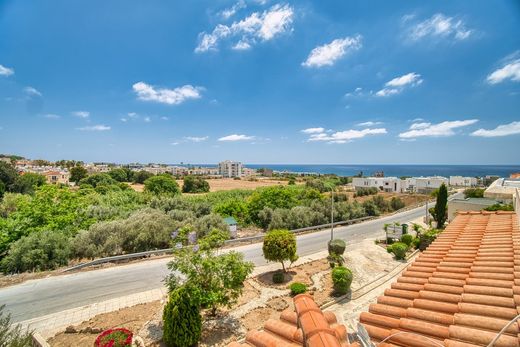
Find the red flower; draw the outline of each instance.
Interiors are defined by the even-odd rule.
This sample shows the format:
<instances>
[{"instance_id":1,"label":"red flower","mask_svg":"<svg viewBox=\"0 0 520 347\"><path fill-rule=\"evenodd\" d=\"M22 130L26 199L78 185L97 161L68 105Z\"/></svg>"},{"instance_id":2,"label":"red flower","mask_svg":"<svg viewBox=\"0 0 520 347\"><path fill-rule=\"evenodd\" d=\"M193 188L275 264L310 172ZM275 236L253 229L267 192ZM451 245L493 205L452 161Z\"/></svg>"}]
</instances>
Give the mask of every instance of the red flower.
<instances>
[{"instance_id":1,"label":"red flower","mask_svg":"<svg viewBox=\"0 0 520 347\"><path fill-rule=\"evenodd\" d=\"M95 345L97 347L120 347L131 346L133 335L133 333L127 329L123 328L117 328L113 329L109 329L103 332L96 338Z\"/></svg>"}]
</instances>

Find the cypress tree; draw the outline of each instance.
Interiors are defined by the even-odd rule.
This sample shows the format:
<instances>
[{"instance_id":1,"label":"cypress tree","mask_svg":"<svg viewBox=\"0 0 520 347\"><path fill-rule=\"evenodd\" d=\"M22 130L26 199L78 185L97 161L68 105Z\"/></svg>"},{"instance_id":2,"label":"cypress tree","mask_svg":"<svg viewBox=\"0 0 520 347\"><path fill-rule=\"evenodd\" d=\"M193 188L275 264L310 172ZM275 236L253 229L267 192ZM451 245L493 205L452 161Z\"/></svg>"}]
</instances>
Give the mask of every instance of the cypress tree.
<instances>
[{"instance_id":1,"label":"cypress tree","mask_svg":"<svg viewBox=\"0 0 520 347\"><path fill-rule=\"evenodd\" d=\"M443 183L440 187L438 193L436 203L434 210L434 218L437 223L437 228L441 230L444 226L447 216L447 202L448 194L446 185Z\"/></svg>"}]
</instances>

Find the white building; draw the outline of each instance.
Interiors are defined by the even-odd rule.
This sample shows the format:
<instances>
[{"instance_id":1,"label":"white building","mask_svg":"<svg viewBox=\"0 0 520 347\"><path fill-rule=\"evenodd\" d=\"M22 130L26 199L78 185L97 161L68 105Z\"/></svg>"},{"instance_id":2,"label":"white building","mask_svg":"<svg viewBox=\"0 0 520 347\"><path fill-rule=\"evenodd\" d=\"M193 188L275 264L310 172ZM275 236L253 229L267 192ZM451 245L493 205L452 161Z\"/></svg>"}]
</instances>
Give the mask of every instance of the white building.
<instances>
[{"instance_id":1,"label":"white building","mask_svg":"<svg viewBox=\"0 0 520 347\"><path fill-rule=\"evenodd\" d=\"M390 192L402 192L403 188L403 180L396 177L354 177L352 183L355 188L376 188L381 191Z\"/></svg>"},{"instance_id":2,"label":"white building","mask_svg":"<svg viewBox=\"0 0 520 347\"><path fill-rule=\"evenodd\" d=\"M450 186L467 187L472 187L477 186L477 178L475 177L452 176L451 176L450 175L449 182Z\"/></svg>"},{"instance_id":3,"label":"white building","mask_svg":"<svg viewBox=\"0 0 520 347\"><path fill-rule=\"evenodd\" d=\"M428 193L434 190L439 188L444 183L447 187L450 181L446 178L441 176L434 176L430 177L415 177L410 179L410 183L414 185L412 191L422 193Z\"/></svg>"},{"instance_id":4,"label":"white building","mask_svg":"<svg viewBox=\"0 0 520 347\"><path fill-rule=\"evenodd\" d=\"M218 166L218 170L220 175L222 175L222 177L227 178L241 177L242 175L243 164L241 162L237 162L226 160L227 161L220 162Z\"/></svg>"}]
</instances>

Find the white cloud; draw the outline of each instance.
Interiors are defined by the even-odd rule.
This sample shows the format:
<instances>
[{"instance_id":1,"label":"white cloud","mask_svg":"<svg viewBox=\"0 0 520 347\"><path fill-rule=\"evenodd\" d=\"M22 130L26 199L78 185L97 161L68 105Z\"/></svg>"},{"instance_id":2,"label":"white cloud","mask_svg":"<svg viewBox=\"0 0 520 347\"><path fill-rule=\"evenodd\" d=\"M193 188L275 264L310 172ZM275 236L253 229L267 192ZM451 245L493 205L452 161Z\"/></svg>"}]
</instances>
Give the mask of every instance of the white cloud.
<instances>
[{"instance_id":1,"label":"white cloud","mask_svg":"<svg viewBox=\"0 0 520 347\"><path fill-rule=\"evenodd\" d=\"M244 0L240 0L231 7L223 10L220 13L219 11L219 16L226 20L233 16L241 9L245 8L246 6L246 4Z\"/></svg>"},{"instance_id":2,"label":"white cloud","mask_svg":"<svg viewBox=\"0 0 520 347\"><path fill-rule=\"evenodd\" d=\"M201 142L205 141L209 138L208 136L198 137L192 136L188 136L184 138L185 140L193 142Z\"/></svg>"},{"instance_id":3,"label":"white cloud","mask_svg":"<svg viewBox=\"0 0 520 347\"><path fill-rule=\"evenodd\" d=\"M515 59L508 59L502 67L496 70L487 76L487 82L491 84L496 84L508 80L514 81L516 82L520 81L520 57ZM515 52L512 56L517 58L519 52Z\"/></svg>"},{"instance_id":4,"label":"white cloud","mask_svg":"<svg viewBox=\"0 0 520 347\"><path fill-rule=\"evenodd\" d=\"M123 122L127 122L128 120L129 119L122 117L124 118L120 118L121 121Z\"/></svg>"},{"instance_id":5,"label":"white cloud","mask_svg":"<svg viewBox=\"0 0 520 347\"><path fill-rule=\"evenodd\" d=\"M453 17L449 17L441 13L437 13L430 18L418 23L417 22L409 28L408 35L411 40L416 41L427 37L436 38L450 38L457 41L464 40L471 36L474 32L473 30L467 29L463 20Z\"/></svg>"},{"instance_id":6,"label":"white cloud","mask_svg":"<svg viewBox=\"0 0 520 347\"><path fill-rule=\"evenodd\" d=\"M323 133L326 130L322 127L317 127L313 128L309 128L301 130L302 133L309 134Z\"/></svg>"},{"instance_id":7,"label":"white cloud","mask_svg":"<svg viewBox=\"0 0 520 347\"><path fill-rule=\"evenodd\" d=\"M47 114L43 115L44 118L51 119L59 119L60 117L59 115L55 114Z\"/></svg>"},{"instance_id":8,"label":"white cloud","mask_svg":"<svg viewBox=\"0 0 520 347\"><path fill-rule=\"evenodd\" d=\"M151 118L148 116L147 116L143 118L143 121L149 123L147 122L151 122Z\"/></svg>"},{"instance_id":9,"label":"white cloud","mask_svg":"<svg viewBox=\"0 0 520 347\"><path fill-rule=\"evenodd\" d=\"M334 132L330 134L324 133L317 133L311 134L308 140L309 142L322 141L330 143L335 143L340 144L349 142L355 139L363 138L368 135L386 134L387 132L385 128L375 128L373 129L369 128L360 130L350 129L351 130L340 131Z\"/></svg>"},{"instance_id":10,"label":"white cloud","mask_svg":"<svg viewBox=\"0 0 520 347\"><path fill-rule=\"evenodd\" d=\"M462 127L468 126L474 124L479 121L476 118L467 120L445 121L440 123L434 124L426 122L418 123L413 123L410 127L408 131L399 134L399 137L405 139L421 137L443 137L455 135L455 129Z\"/></svg>"},{"instance_id":11,"label":"white cloud","mask_svg":"<svg viewBox=\"0 0 520 347\"><path fill-rule=\"evenodd\" d=\"M520 121L515 121L508 124L500 125L493 129L488 130L484 129L479 129L470 134L473 136L486 137L498 137L511 135L520 134Z\"/></svg>"},{"instance_id":12,"label":"white cloud","mask_svg":"<svg viewBox=\"0 0 520 347\"><path fill-rule=\"evenodd\" d=\"M160 119L165 121L169 120L169 118L165 116L161 116L163 117L160 117Z\"/></svg>"},{"instance_id":13,"label":"white cloud","mask_svg":"<svg viewBox=\"0 0 520 347\"><path fill-rule=\"evenodd\" d=\"M42 96L42 93L40 92L36 89L34 87L28 86L29 87L25 87L24 90L25 93L30 96Z\"/></svg>"},{"instance_id":14,"label":"white cloud","mask_svg":"<svg viewBox=\"0 0 520 347\"><path fill-rule=\"evenodd\" d=\"M0 76L9 76L14 74L14 70L13 68L9 68L4 66L0 64Z\"/></svg>"},{"instance_id":15,"label":"white cloud","mask_svg":"<svg viewBox=\"0 0 520 347\"><path fill-rule=\"evenodd\" d=\"M330 66L332 65L346 54L353 51L358 50L362 47L361 41L362 37L359 35L352 37L347 37L340 39L336 39L329 43L315 48L311 51L306 61L302 63L302 66L309 67L315 67Z\"/></svg>"},{"instance_id":16,"label":"white cloud","mask_svg":"<svg viewBox=\"0 0 520 347\"><path fill-rule=\"evenodd\" d=\"M194 87L190 85L186 85L172 89L160 88L156 88L143 82L138 82L133 85L133 90L137 95L139 100L156 102L174 105L180 104L189 99L197 99L201 97L201 90L204 88L198 87Z\"/></svg>"},{"instance_id":17,"label":"white cloud","mask_svg":"<svg viewBox=\"0 0 520 347\"><path fill-rule=\"evenodd\" d=\"M129 112L128 114L127 112L127 116L130 118L135 119L139 118L139 115L137 113L133 112Z\"/></svg>"},{"instance_id":18,"label":"white cloud","mask_svg":"<svg viewBox=\"0 0 520 347\"><path fill-rule=\"evenodd\" d=\"M386 83L384 88L378 91L375 95L377 96L384 97L401 93L405 88L414 87L419 85L424 81L421 79L421 75L413 72L397 77L391 80Z\"/></svg>"},{"instance_id":19,"label":"white cloud","mask_svg":"<svg viewBox=\"0 0 520 347\"><path fill-rule=\"evenodd\" d=\"M78 130L85 131L106 131L111 130L111 128L110 126L102 125L95 125L91 126L88 126L77 128Z\"/></svg>"},{"instance_id":20,"label":"white cloud","mask_svg":"<svg viewBox=\"0 0 520 347\"><path fill-rule=\"evenodd\" d=\"M76 111L71 113L73 114L73 115L77 117L85 119L89 117L90 115L91 114L87 111Z\"/></svg>"},{"instance_id":21,"label":"white cloud","mask_svg":"<svg viewBox=\"0 0 520 347\"><path fill-rule=\"evenodd\" d=\"M251 140L255 139L255 137L242 134L230 134L232 135L225 136L218 139L218 141L226 141L230 142L237 141L244 141Z\"/></svg>"},{"instance_id":22,"label":"white cloud","mask_svg":"<svg viewBox=\"0 0 520 347\"><path fill-rule=\"evenodd\" d=\"M172 142L171 144L172 146L176 146L179 145L179 142Z\"/></svg>"},{"instance_id":23,"label":"white cloud","mask_svg":"<svg viewBox=\"0 0 520 347\"><path fill-rule=\"evenodd\" d=\"M383 124L383 122L377 121L368 121L366 122L358 123L357 126L365 127L369 127L377 125L379 125Z\"/></svg>"},{"instance_id":24,"label":"white cloud","mask_svg":"<svg viewBox=\"0 0 520 347\"><path fill-rule=\"evenodd\" d=\"M199 36L199 43L194 51L198 53L206 52L210 50L216 50L219 44L223 39L230 38L239 38L239 41L233 45L233 49L243 50L249 48L258 41L268 41L285 32L290 31L294 13L293 8L288 5L282 5L278 4L263 12L255 12L242 20L233 22L231 25L218 24L211 33L202 32Z\"/></svg>"}]
</instances>

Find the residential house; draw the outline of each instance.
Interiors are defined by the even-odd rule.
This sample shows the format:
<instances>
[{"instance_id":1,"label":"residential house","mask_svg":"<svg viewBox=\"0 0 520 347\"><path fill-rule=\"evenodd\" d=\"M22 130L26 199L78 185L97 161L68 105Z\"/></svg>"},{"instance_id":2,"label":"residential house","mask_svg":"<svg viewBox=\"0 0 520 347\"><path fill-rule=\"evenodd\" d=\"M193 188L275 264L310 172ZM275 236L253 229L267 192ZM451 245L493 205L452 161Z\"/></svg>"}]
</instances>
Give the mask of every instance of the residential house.
<instances>
[{"instance_id":1,"label":"residential house","mask_svg":"<svg viewBox=\"0 0 520 347\"><path fill-rule=\"evenodd\" d=\"M376 188L380 191L389 192L403 192L402 182L404 181L396 177L354 177L352 181L352 186L357 189L360 188Z\"/></svg>"},{"instance_id":2,"label":"residential house","mask_svg":"<svg viewBox=\"0 0 520 347\"><path fill-rule=\"evenodd\" d=\"M450 176L449 181L450 186L465 187L476 187L478 182L476 177L472 177L454 176Z\"/></svg>"},{"instance_id":3,"label":"residential house","mask_svg":"<svg viewBox=\"0 0 520 347\"><path fill-rule=\"evenodd\" d=\"M441 185L444 184L447 186L449 185L449 181L447 178L440 176L434 176L430 177L415 177L411 179L413 183L414 187L413 191L418 193L425 194L430 193L436 189L440 188Z\"/></svg>"},{"instance_id":4,"label":"residential house","mask_svg":"<svg viewBox=\"0 0 520 347\"><path fill-rule=\"evenodd\" d=\"M64 184L68 185L69 183L70 175L68 172L64 171L47 171L42 173L42 175L46 177L47 183L52 184Z\"/></svg>"}]
</instances>

